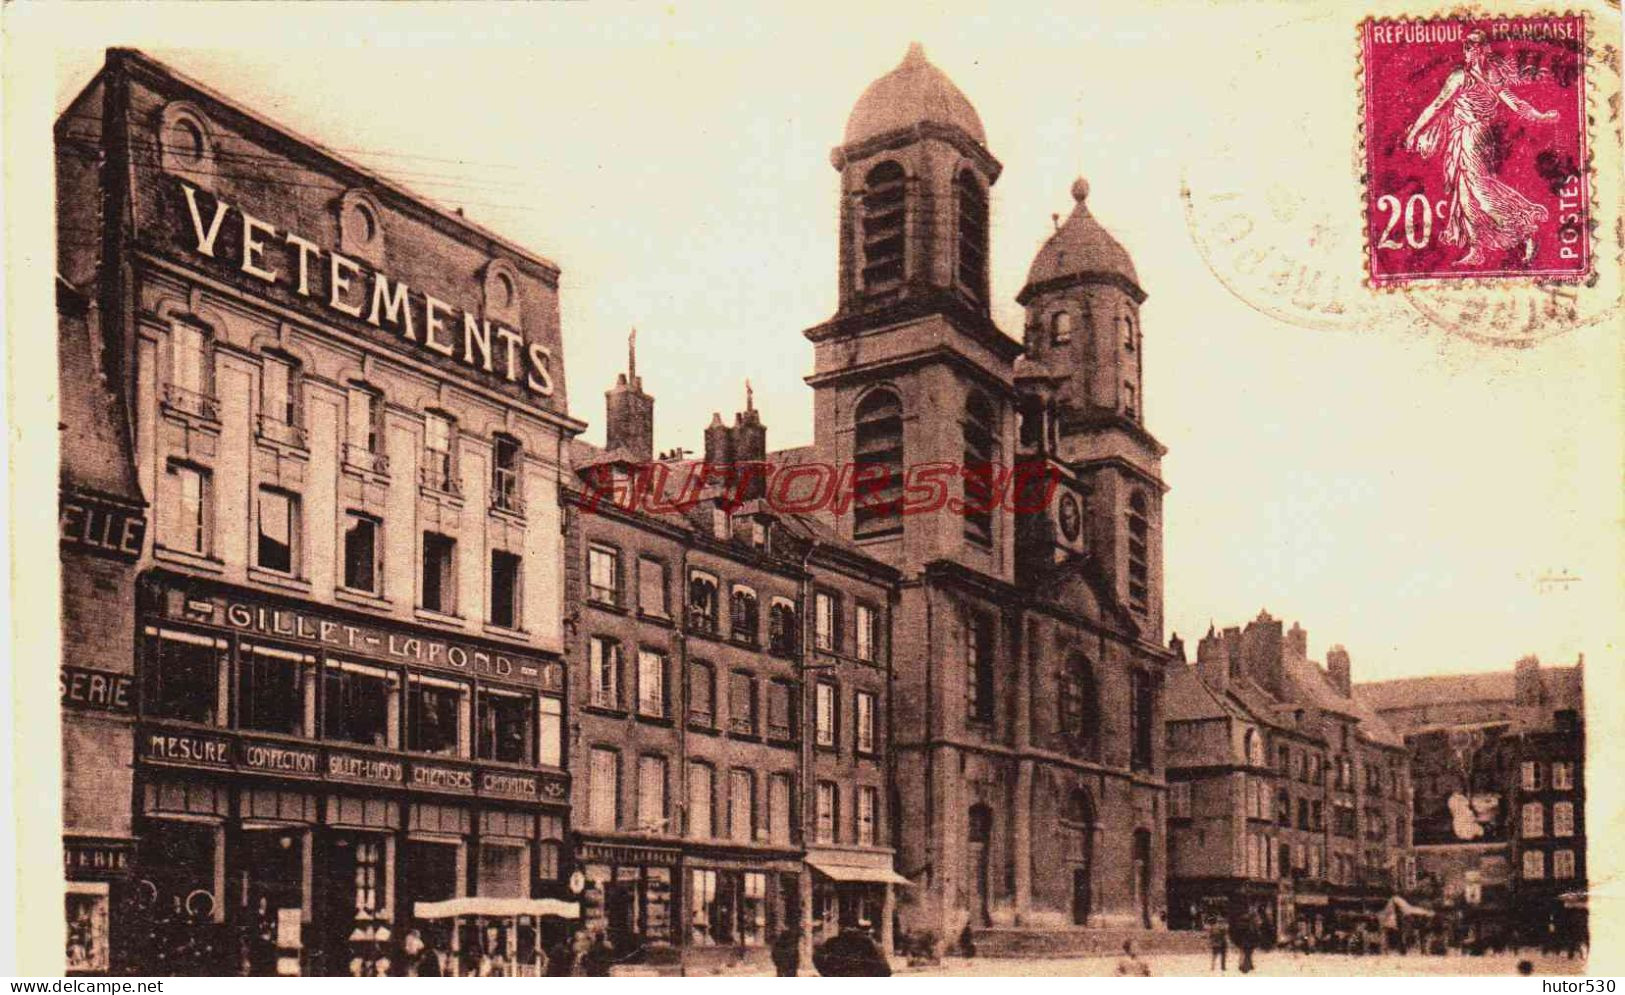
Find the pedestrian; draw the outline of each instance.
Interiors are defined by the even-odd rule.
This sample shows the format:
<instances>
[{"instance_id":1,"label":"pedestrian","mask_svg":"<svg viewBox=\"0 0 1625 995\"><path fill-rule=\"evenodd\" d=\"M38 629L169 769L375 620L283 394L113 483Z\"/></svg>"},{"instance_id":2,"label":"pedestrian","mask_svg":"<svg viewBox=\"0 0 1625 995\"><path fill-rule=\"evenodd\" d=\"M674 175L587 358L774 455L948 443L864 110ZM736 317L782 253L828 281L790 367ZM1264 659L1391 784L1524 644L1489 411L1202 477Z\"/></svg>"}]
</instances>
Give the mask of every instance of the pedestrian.
<instances>
[{"instance_id":1,"label":"pedestrian","mask_svg":"<svg viewBox=\"0 0 1625 995\"><path fill-rule=\"evenodd\" d=\"M408 930L402 941L402 950L403 954L397 967L398 976L417 977L442 977L442 971L438 955L431 943L427 942L419 929L414 928Z\"/></svg>"},{"instance_id":2,"label":"pedestrian","mask_svg":"<svg viewBox=\"0 0 1625 995\"><path fill-rule=\"evenodd\" d=\"M1210 948L1210 970L1216 965L1218 970L1223 974L1227 968L1226 962L1228 943L1228 928L1223 916L1213 916L1210 921L1208 931L1208 936Z\"/></svg>"},{"instance_id":3,"label":"pedestrian","mask_svg":"<svg viewBox=\"0 0 1625 995\"><path fill-rule=\"evenodd\" d=\"M771 953L777 976L782 977L794 977L798 975L800 963L800 930L792 925L781 931L774 941Z\"/></svg>"},{"instance_id":4,"label":"pedestrian","mask_svg":"<svg viewBox=\"0 0 1625 995\"><path fill-rule=\"evenodd\" d=\"M1237 969L1246 975L1254 969L1253 952L1258 935L1257 920L1250 912L1242 916L1234 931L1236 943L1242 954Z\"/></svg>"},{"instance_id":5,"label":"pedestrian","mask_svg":"<svg viewBox=\"0 0 1625 995\"><path fill-rule=\"evenodd\" d=\"M1132 940L1125 940L1122 945L1123 955L1116 964L1115 975L1121 977L1151 977L1151 972L1148 964L1137 955Z\"/></svg>"},{"instance_id":6,"label":"pedestrian","mask_svg":"<svg viewBox=\"0 0 1625 995\"><path fill-rule=\"evenodd\" d=\"M865 931L852 927L841 929L839 934L820 945L813 953L813 965L822 977L889 977L892 973L889 962L871 937Z\"/></svg>"},{"instance_id":7,"label":"pedestrian","mask_svg":"<svg viewBox=\"0 0 1625 995\"><path fill-rule=\"evenodd\" d=\"M596 936L586 954L582 959L582 964L585 975L589 977L607 977L613 960L614 948L612 944L604 934L600 932Z\"/></svg>"}]
</instances>

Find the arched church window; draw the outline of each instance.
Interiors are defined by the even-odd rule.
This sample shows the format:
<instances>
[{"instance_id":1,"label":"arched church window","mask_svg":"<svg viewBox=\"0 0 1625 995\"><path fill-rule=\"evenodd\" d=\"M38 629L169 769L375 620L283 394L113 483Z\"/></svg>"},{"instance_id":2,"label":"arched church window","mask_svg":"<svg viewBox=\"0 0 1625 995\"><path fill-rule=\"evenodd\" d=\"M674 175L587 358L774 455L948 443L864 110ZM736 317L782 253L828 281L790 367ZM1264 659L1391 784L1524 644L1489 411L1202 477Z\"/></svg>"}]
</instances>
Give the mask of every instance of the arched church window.
<instances>
[{"instance_id":1,"label":"arched church window","mask_svg":"<svg viewBox=\"0 0 1625 995\"><path fill-rule=\"evenodd\" d=\"M1148 608L1149 573L1149 511L1148 500L1143 491L1135 491L1130 497L1127 519L1128 535L1128 596L1131 607L1142 612Z\"/></svg>"},{"instance_id":2,"label":"arched church window","mask_svg":"<svg viewBox=\"0 0 1625 995\"><path fill-rule=\"evenodd\" d=\"M861 234L863 267L862 278L864 292L871 293L894 289L902 283L905 273L906 221L906 192L904 170L898 163L889 161L877 165L867 174L862 202Z\"/></svg>"},{"instance_id":3,"label":"arched church window","mask_svg":"<svg viewBox=\"0 0 1625 995\"><path fill-rule=\"evenodd\" d=\"M1073 317L1069 312L1060 311L1051 316L1051 345L1062 345L1071 341L1073 326Z\"/></svg>"},{"instance_id":4,"label":"arched church window","mask_svg":"<svg viewBox=\"0 0 1625 995\"><path fill-rule=\"evenodd\" d=\"M986 545L992 541L992 510L996 496L995 476L998 453L996 417L992 406L985 395L978 391L972 391L967 398L963 428L964 436L965 536Z\"/></svg>"},{"instance_id":5,"label":"arched church window","mask_svg":"<svg viewBox=\"0 0 1625 995\"><path fill-rule=\"evenodd\" d=\"M894 391L882 389L869 393L858 405L855 420L854 461L857 476L854 488L854 536L859 538L893 533L901 529L901 503L903 488L903 425L901 400Z\"/></svg>"},{"instance_id":6,"label":"arched church window","mask_svg":"<svg viewBox=\"0 0 1625 995\"><path fill-rule=\"evenodd\" d=\"M986 193L970 170L961 170L955 181L958 212L958 282L980 305L988 301L987 282L988 209Z\"/></svg>"},{"instance_id":7,"label":"arched church window","mask_svg":"<svg viewBox=\"0 0 1625 995\"><path fill-rule=\"evenodd\" d=\"M1098 742L1099 714L1098 690L1092 665L1082 655L1074 655L1068 662L1060 683L1058 702L1058 731L1073 747L1086 755L1092 755Z\"/></svg>"}]
</instances>

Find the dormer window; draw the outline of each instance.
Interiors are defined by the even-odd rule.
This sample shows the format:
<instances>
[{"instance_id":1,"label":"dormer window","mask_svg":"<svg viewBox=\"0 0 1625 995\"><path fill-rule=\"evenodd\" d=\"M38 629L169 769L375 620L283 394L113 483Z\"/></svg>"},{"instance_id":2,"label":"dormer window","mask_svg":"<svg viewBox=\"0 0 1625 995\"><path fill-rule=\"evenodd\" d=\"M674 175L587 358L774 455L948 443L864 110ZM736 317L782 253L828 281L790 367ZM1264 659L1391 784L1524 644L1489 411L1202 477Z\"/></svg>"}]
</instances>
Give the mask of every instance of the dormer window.
<instances>
[{"instance_id":1,"label":"dormer window","mask_svg":"<svg viewBox=\"0 0 1625 995\"><path fill-rule=\"evenodd\" d=\"M867 174L861 205L860 235L862 247L862 289L866 294L896 289L905 277L906 209L905 171L898 163L889 161L878 165Z\"/></svg>"}]
</instances>

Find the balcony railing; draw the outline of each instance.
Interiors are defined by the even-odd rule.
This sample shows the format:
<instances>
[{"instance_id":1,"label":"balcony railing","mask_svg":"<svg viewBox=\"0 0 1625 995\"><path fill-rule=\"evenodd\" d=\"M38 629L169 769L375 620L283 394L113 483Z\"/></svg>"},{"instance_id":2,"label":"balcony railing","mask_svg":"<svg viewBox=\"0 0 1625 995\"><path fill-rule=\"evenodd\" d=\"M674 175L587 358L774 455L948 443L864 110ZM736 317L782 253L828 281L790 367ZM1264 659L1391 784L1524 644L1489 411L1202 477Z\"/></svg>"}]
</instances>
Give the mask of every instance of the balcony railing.
<instances>
[{"instance_id":1,"label":"balcony railing","mask_svg":"<svg viewBox=\"0 0 1625 995\"><path fill-rule=\"evenodd\" d=\"M346 465L382 476L387 476L389 472L389 461L385 455L362 446L346 443L343 448L343 458Z\"/></svg>"},{"instance_id":2,"label":"balcony railing","mask_svg":"<svg viewBox=\"0 0 1625 995\"><path fill-rule=\"evenodd\" d=\"M300 449L308 449L307 432L305 427L262 414L258 418L257 427L259 437L275 443Z\"/></svg>"},{"instance_id":3,"label":"balcony railing","mask_svg":"<svg viewBox=\"0 0 1625 995\"><path fill-rule=\"evenodd\" d=\"M163 395L163 403L167 408L193 417L215 422L219 422L219 407L217 398L171 383L164 386Z\"/></svg>"},{"instance_id":4,"label":"balcony railing","mask_svg":"<svg viewBox=\"0 0 1625 995\"><path fill-rule=\"evenodd\" d=\"M440 493L460 497L462 493L461 481L449 467L431 463L419 467L419 482L423 487Z\"/></svg>"}]
</instances>

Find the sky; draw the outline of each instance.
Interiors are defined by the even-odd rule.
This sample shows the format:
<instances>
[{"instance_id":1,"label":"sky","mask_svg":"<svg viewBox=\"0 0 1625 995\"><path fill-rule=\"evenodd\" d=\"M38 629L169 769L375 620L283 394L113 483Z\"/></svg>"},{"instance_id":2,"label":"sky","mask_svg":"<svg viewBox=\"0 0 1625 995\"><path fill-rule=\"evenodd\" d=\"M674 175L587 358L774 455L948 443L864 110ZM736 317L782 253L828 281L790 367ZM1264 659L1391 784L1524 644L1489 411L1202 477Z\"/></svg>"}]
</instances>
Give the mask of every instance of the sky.
<instances>
[{"instance_id":1,"label":"sky","mask_svg":"<svg viewBox=\"0 0 1625 995\"><path fill-rule=\"evenodd\" d=\"M54 110L61 110L98 68L105 45L136 45L210 87L559 263L571 413L592 423L587 439L602 441L602 393L624 365L627 331L638 328L639 370L656 401L656 448L699 448L710 413L740 409L748 377L774 449L811 442L810 344L799 333L834 313L837 174L828 161L856 97L916 40L977 107L1004 172L991 194L994 318L1019 339L1023 314L1013 300L1076 175L1089 178L1091 210L1134 256L1143 288L1145 423L1164 442L1166 625L1190 642L1210 625L1242 624L1263 610L1308 629L1312 657L1338 642L1350 649L1356 680L1503 668L1529 652L1548 662L1617 664L1620 581L1620 358L1616 316L1518 350L1481 343L1420 319L1410 297L1378 296L1360 286L1355 21L1282 3L1219 8L1171 1L1056 14L1034 7L968 8L948 4L770 14L739 5L355 7L94 8L40 33L54 42ZM1338 321L1297 320L1228 269L1222 236L1180 197L1218 195L1233 186L1292 251L1315 253L1348 309ZM12 8L13 27L36 13Z\"/></svg>"}]
</instances>

